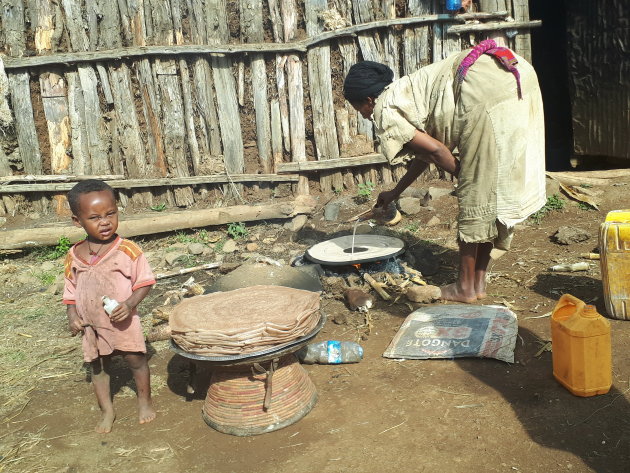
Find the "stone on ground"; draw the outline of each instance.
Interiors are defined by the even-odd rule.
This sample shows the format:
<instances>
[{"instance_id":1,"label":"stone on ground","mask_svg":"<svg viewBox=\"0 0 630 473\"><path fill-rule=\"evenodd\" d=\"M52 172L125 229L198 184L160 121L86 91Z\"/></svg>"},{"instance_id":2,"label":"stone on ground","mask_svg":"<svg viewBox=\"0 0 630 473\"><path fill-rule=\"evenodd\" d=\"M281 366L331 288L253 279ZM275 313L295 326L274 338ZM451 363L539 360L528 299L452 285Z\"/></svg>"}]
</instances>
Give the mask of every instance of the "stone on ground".
<instances>
[{"instance_id":1,"label":"stone on ground","mask_svg":"<svg viewBox=\"0 0 630 473\"><path fill-rule=\"evenodd\" d=\"M398 206L401 212L406 215L414 215L420 212L422 208L422 203L421 199L414 197L404 197L398 200Z\"/></svg>"},{"instance_id":2,"label":"stone on ground","mask_svg":"<svg viewBox=\"0 0 630 473\"><path fill-rule=\"evenodd\" d=\"M553 235L553 239L559 244L568 245L581 242L590 239L591 235L586 231L580 228L564 226L559 228L557 232Z\"/></svg>"},{"instance_id":3,"label":"stone on ground","mask_svg":"<svg viewBox=\"0 0 630 473\"><path fill-rule=\"evenodd\" d=\"M441 298L441 292L440 288L436 286L429 285L427 286L412 286L407 289L405 294L410 301L420 303L430 303Z\"/></svg>"},{"instance_id":4,"label":"stone on ground","mask_svg":"<svg viewBox=\"0 0 630 473\"><path fill-rule=\"evenodd\" d=\"M235 252L237 248L237 244L235 240L229 239L225 242L225 243L222 248L223 253L231 253Z\"/></svg>"},{"instance_id":5,"label":"stone on ground","mask_svg":"<svg viewBox=\"0 0 630 473\"><path fill-rule=\"evenodd\" d=\"M300 214L296 216L291 220L284 224L284 228L294 232L297 232L303 228L306 223L307 223L308 219L307 215Z\"/></svg>"},{"instance_id":6,"label":"stone on ground","mask_svg":"<svg viewBox=\"0 0 630 473\"><path fill-rule=\"evenodd\" d=\"M325 206L324 211L324 219L327 221L336 221L338 218L341 206L341 202L331 202Z\"/></svg>"},{"instance_id":7,"label":"stone on ground","mask_svg":"<svg viewBox=\"0 0 630 473\"><path fill-rule=\"evenodd\" d=\"M193 255L202 255L206 249L206 245L205 245L201 243L192 243L188 245L188 252Z\"/></svg>"},{"instance_id":8,"label":"stone on ground","mask_svg":"<svg viewBox=\"0 0 630 473\"><path fill-rule=\"evenodd\" d=\"M441 220L436 216L432 216L426 224L427 227L433 227L437 226L441 224Z\"/></svg>"},{"instance_id":9,"label":"stone on ground","mask_svg":"<svg viewBox=\"0 0 630 473\"><path fill-rule=\"evenodd\" d=\"M182 259L186 256L186 254L179 252L170 252L166 253L164 258L167 264L171 266L175 265Z\"/></svg>"}]
</instances>

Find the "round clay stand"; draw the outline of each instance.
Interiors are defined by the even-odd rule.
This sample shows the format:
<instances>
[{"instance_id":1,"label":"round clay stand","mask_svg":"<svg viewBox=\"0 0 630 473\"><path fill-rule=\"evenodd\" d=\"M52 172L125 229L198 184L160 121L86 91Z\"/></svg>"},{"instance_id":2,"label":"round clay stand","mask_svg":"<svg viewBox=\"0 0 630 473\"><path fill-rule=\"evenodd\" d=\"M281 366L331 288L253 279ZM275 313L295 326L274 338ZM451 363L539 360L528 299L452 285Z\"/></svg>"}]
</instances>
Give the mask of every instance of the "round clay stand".
<instances>
[{"instance_id":1,"label":"round clay stand","mask_svg":"<svg viewBox=\"0 0 630 473\"><path fill-rule=\"evenodd\" d=\"M353 252L353 235L347 235L324 241L313 246L306 251L305 256L313 262L330 266L336 266L358 264L385 260L396 256L404 251L404 242L397 238L382 235L364 234L355 235Z\"/></svg>"},{"instance_id":2,"label":"round clay stand","mask_svg":"<svg viewBox=\"0 0 630 473\"><path fill-rule=\"evenodd\" d=\"M210 384L202 410L202 416L205 422L217 431L238 436L256 435L280 429L296 422L306 415L314 406L317 400L317 391L307 372L293 354L312 340L326 323L324 314L312 332L292 342L262 351L240 356L210 357L198 355L184 351L171 339L171 349L180 355L196 362L207 364L213 368Z\"/></svg>"}]
</instances>

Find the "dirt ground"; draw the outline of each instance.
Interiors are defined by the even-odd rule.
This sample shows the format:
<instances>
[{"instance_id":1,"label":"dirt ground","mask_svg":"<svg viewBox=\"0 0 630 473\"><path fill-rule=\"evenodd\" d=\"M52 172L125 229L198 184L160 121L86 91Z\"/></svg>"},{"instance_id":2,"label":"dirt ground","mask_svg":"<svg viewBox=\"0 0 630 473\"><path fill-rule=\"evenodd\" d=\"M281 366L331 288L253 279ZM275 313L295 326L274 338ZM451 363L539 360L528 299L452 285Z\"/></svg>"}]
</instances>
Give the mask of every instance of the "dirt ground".
<instances>
[{"instance_id":1,"label":"dirt ground","mask_svg":"<svg viewBox=\"0 0 630 473\"><path fill-rule=\"evenodd\" d=\"M512 250L492 265L486 304L508 304L520 319L514 364L487 359L396 361L381 356L404 319L419 304L391 303L378 299L370 312L373 324L369 335L363 316L346 308L338 293L324 293L321 302L330 319L316 340L360 340L366 354L361 364L305 366L318 389L319 399L313 410L299 422L278 431L251 437L236 437L216 432L202 421L203 379L194 396L186 395L187 363L162 341L149 344L153 392L158 418L149 424L139 426L129 370L117 363L113 392L118 418L111 434L101 435L92 432L99 415L86 370L81 361L80 340L68 337L58 283L63 259L43 263L41 252L5 256L0 265L0 321L3 327L0 382L0 471L41 472L125 471L130 472L373 472L402 471L425 472L630 472L630 324L612 319L613 387L608 394L585 399L573 396L552 378L551 352L539 350L550 337L548 314L562 293L571 293L605 312L599 266L595 261L587 272L561 273L547 271L552 264L583 261L579 255L596 249L599 226L608 210L627 208L626 194L630 181L616 179L599 195L600 211L587 210L565 197L564 209L550 212L538 223L519 224ZM373 231L399 235L417 259L428 250L441 262L437 273L425 279L437 285L454 280L456 272L455 197L446 195L390 229L377 228ZM237 251L224 256L225 263L241 263L247 255L246 242L255 243L259 254L286 261L333 234L348 233L351 225L323 220L320 211L296 234L276 222L247 225L248 236L237 241ZM187 265L216 261L225 243L225 227L139 240L157 267L166 253L184 249L191 241L202 240L215 250L186 261ZM152 310L164 303L166 293L180 286L187 276L160 281L140 308L150 326ZM550 239L560 226L579 227L591 235L587 241L561 246ZM361 211L350 195L319 197L322 204L331 197L343 203L339 221ZM207 287L218 274L217 270L193 273L199 283ZM447 187L451 184L438 180L421 186ZM433 215L440 219L436 226L425 226ZM338 325L331 319L344 314L348 317Z\"/></svg>"}]
</instances>

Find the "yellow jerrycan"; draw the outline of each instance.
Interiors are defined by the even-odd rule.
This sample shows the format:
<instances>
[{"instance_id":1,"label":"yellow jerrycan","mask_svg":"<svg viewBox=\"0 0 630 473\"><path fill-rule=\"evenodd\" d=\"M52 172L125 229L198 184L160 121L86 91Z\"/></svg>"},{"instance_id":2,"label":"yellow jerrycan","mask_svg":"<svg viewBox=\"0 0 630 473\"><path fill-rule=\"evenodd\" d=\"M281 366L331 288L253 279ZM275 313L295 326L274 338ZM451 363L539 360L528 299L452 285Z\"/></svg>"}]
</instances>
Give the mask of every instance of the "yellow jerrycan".
<instances>
[{"instance_id":1,"label":"yellow jerrycan","mask_svg":"<svg viewBox=\"0 0 630 473\"><path fill-rule=\"evenodd\" d=\"M575 395L585 397L608 393L612 384L612 372L610 322L598 313L595 307L591 305L587 305L579 299L566 293L561 297L553 311L551 317L552 351L553 374L557 381Z\"/></svg>"},{"instance_id":2,"label":"yellow jerrycan","mask_svg":"<svg viewBox=\"0 0 630 473\"><path fill-rule=\"evenodd\" d=\"M600 228L599 243L601 272L606 310L608 316L615 319L630 320L630 210L616 210L608 213L604 222Z\"/></svg>"}]
</instances>

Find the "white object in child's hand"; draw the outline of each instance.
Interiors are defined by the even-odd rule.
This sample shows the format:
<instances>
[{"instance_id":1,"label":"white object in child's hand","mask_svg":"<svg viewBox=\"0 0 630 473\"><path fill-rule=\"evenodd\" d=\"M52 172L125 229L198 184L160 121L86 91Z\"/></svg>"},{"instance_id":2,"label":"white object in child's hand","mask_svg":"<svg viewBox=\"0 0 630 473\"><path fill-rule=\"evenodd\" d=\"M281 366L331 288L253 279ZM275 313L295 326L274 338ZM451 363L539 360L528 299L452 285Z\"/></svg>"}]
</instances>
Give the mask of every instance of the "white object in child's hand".
<instances>
[{"instance_id":1,"label":"white object in child's hand","mask_svg":"<svg viewBox=\"0 0 630 473\"><path fill-rule=\"evenodd\" d=\"M107 314L111 316L112 312L119 306L119 304L115 299L111 299L107 296L103 296L102 299L103 304L104 308Z\"/></svg>"}]
</instances>

